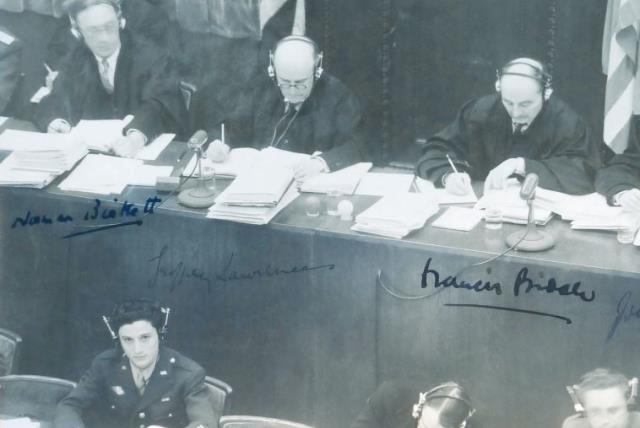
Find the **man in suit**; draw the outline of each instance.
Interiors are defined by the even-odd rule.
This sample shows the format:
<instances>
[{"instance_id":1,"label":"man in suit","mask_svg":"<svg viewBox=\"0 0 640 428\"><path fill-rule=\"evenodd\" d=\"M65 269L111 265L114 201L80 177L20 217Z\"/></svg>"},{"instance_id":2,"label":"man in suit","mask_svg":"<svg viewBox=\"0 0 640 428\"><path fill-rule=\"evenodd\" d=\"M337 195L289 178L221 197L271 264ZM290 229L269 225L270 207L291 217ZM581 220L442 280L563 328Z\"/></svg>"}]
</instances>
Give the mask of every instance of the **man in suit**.
<instances>
[{"instance_id":1,"label":"man in suit","mask_svg":"<svg viewBox=\"0 0 640 428\"><path fill-rule=\"evenodd\" d=\"M22 44L10 31L5 28L0 26L0 116L5 111L15 91L20 78L20 67L22 52Z\"/></svg>"},{"instance_id":2,"label":"man in suit","mask_svg":"<svg viewBox=\"0 0 640 428\"><path fill-rule=\"evenodd\" d=\"M422 392L415 386L405 383L392 381L382 383L367 401L365 408L352 424L350 428L464 428L474 411L469 397L462 387L453 382L446 382L426 392Z\"/></svg>"},{"instance_id":3,"label":"man in suit","mask_svg":"<svg viewBox=\"0 0 640 428\"><path fill-rule=\"evenodd\" d=\"M161 341L166 329L169 311L154 302L142 299L125 301L115 307L110 318L104 319L117 344L115 349L108 350L96 356L89 369L80 380L76 388L57 405L53 427L58 428L75 428L87 426L99 426L107 428L143 427L152 426L170 428L213 428L218 426L219 415L214 414L208 390L204 383L205 371L201 366L178 352L162 345Z\"/></svg>"},{"instance_id":4,"label":"man in suit","mask_svg":"<svg viewBox=\"0 0 640 428\"><path fill-rule=\"evenodd\" d=\"M225 122L230 146L249 146L259 148L270 146L291 151L312 154L311 158L297 165L294 172L296 180L301 181L319 173L340 169L360 160L362 156L360 135L361 119L359 102L343 83L322 70L322 54L315 42L304 36L288 36L278 42L270 58L268 72L258 78L253 86L237 93L219 94L216 88L208 87L197 93L192 108L192 129L206 129L210 135L216 135L220 123Z\"/></svg>"},{"instance_id":5,"label":"man in suit","mask_svg":"<svg viewBox=\"0 0 640 428\"><path fill-rule=\"evenodd\" d=\"M186 116L185 106L179 88L178 80L172 77L172 69L166 54L127 32L117 0L69 0L65 5L76 33L85 41L73 51L60 69L51 94L40 102L35 120L40 128L49 132L67 132L82 119L122 119L129 115L134 115L133 119L124 129L123 136L114 143L112 150L116 155L132 157L147 143L163 132L181 133L181 126Z\"/></svg>"},{"instance_id":6,"label":"man in suit","mask_svg":"<svg viewBox=\"0 0 640 428\"><path fill-rule=\"evenodd\" d=\"M563 424L562 428L640 428L640 413L629 411L628 406L633 403L637 394L637 379L629 380L622 374L609 369L598 368L582 376L580 384L568 387L576 409L579 413L566 419Z\"/></svg>"},{"instance_id":7,"label":"man in suit","mask_svg":"<svg viewBox=\"0 0 640 428\"><path fill-rule=\"evenodd\" d=\"M596 190L600 193L606 196L608 200L612 205L621 206L627 211L640 214L640 116L634 116L631 129L628 147L622 154L614 155L609 161L605 167L598 171L596 179Z\"/></svg>"},{"instance_id":8,"label":"man in suit","mask_svg":"<svg viewBox=\"0 0 640 428\"><path fill-rule=\"evenodd\" d=\"M443 130L429 138L417 166L417 174L455 194L464 194L469 188L470 179L485 180L485 190L504 188L511 178L521 178L528 173L537 173L542 188L573 194L593 193L593 181L600 162L599 146L593 138L584 120L560 99L552 95L551 77L541 62L528 58L518 58L509 62L498 71L495 94L471 100L464 105L453 122ZM457 171L451 168L448 156Z\"/></svg>"}]
</instances>

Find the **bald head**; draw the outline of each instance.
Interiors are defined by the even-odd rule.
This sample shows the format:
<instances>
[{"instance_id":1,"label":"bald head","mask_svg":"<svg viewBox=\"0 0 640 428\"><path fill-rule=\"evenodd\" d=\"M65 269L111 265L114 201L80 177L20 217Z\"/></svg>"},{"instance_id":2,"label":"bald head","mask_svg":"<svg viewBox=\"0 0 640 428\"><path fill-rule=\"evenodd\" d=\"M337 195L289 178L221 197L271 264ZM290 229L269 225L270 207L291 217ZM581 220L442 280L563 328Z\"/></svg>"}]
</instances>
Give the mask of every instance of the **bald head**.
<instances>
[{"instance_id":1,"label":"bald head","mask_svg":"<svg viewBox=\"0 0 640 428\"><path fill-rule=\"evenodd\" d=\"M509 62L501 71L500 84L500 90L503 104L514 123L529 126L541 110L544 102L544 85L545 75L542 64L529 58L519 58Z\"/></svg>"},{"instance_id":2,"label":"bald head","mask_svg":"<svg viewBox=\"0 0 640 428\"><path fill-rule=\"evenodd\" d=\"M273 61L276 74L288 80L299 80L313 75L314 70L317 57L317 53L315 47L307 41L296 39L281 41L275 50Z\"/></svg>"},{"instance_id":3,"label":"bald head","mask_svg":"<svg viewBox=\"0 0 640 428\"><path fill-rule=\"evenodd\" d=\"M311 93L314 83L314 75L318 59L318 54L317 49L312 41L293 37L283 39L277 46L273 56L273 65L277 80L278 85L286 102L296 104L300 104L306 100Z\"/></svg>"}]
</instances>

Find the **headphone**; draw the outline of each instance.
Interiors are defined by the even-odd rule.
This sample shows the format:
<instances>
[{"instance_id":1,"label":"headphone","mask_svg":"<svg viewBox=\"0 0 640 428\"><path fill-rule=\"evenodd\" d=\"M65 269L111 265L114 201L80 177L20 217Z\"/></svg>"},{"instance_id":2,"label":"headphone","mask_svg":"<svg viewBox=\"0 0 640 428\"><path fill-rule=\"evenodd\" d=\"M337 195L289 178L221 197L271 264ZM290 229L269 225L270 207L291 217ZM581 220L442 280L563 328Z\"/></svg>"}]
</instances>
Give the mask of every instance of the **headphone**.
<instances>
[{"instance_id":1,"label":"headphone","mask_svg":"<svg viewBox=\"0 0 640 428\"><path fill-rule=\"evenodd\" d=\"M170 312L170 307L163 307L157 302L146 299L130 299L122 302L116 305L108 318L105 314L101 317L107 328L112 339L119 345L119 337L116 331L123 325L131 323L140 320L148 320L158 332L161 341L165 341L168 330L168 323Z\"/></svg>"},{"instance_id":2,"label":"headphone","mask_svg":"<svg viewBox=\"0 0 640 428\"><path fill-rule=\"evenodd\" d=\"M472 405L468 395L461 386L454 382L446 382L431 389L424 393L420 393L418 403L414 404L412 410L412 417L419 420L424 406L429 402L436 399L443 398L455 400L464 404L468 408L462 422L455 428L464 428L469 418L475 413L475 409Z\"/></svg>"},{"instance_id":3,"label":"headphone","mask_svg":"<svg viewBox=\"0 0 640 428\"><path fill-rule=\"evenodd\" d=\"M305 36L297 35L290 35L278 41L273 51L269 51L269 65L267 68L267 72L269 77L277 83L274 62L275 52L277 52L278 48L285 43L292 41L298 41L306 43L312 47L314 56L314 81L318 80L322 75L324 70L322 66L323 64L323 53L315 42L311 39Z\"/></svg>"},{"instance_id":4,"label":"headphone","mask_svg":"<svg viewBox=\"0 0 640 428\"><path fill-rule=\"evenodd\" d=\"M574 410L579 414L584 415L585 411L585 408L580 399L579 396L581 389L578 385L571 385L565 387L572 401L574 406ZM628 381L627 386L625 393L627 397L627 405L633 405L638 394L638 378L634 377Z\"/></svg>"},{"instance_id":5,"label":"headphone","mask_svg":"<svg viewBox=\"0 0 640 428\"><path fill-rule=\"evenodd\" d=\"M501 77L508 75L527 77L536 81L540 84L543 89L543 97L544 101L548 101L553 92L552 83L552 77L546 70L545 66L539 61L529 58L519 58L508 62L502 67L496 71L496 76L495 89L499 94L501 91ZM529 71L519 71L517 72L509 70L516 65L525 65Z\"/></svg>"},{"instance_id":6,"label":"headphone","mask_svg":"<svg viewBox=\"0 0 640 428\"><path fill-rule=\"evenodd\" d=\"M109 5L113 7L116 13L119 26L120 30L124 29L126 25L126 19L122 15L121 4L120 0L98 0L88 4L76 12L76 16L81 11L91 6L102 4ZM71 26L70 31L73 36L78 40L82 40L83 36L81 32L77 23L76 19L71 16L71 13L69 13L69 18ZM69 5L66 5L67 9L70 9ZM73 2L70 2L70 5L73 5Z\"/></svg>"}]
</instances>

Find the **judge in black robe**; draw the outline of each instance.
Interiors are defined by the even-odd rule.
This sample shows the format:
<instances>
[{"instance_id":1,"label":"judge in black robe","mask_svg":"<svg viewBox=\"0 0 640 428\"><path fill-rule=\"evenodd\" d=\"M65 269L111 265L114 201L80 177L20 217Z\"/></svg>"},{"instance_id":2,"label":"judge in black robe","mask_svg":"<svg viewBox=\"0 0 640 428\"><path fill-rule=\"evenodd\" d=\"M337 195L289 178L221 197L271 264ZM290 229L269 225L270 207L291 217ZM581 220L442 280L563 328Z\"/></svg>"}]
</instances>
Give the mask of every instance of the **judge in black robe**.
<instances>
[{"instance_id":1,"label":"judge in black robe","mask_svg":"<svg viewBox=\"0 0 640 428\"><path fill-rule=\"evenodd\" d=\"M442 186L442 176L452 171L446 156L448 154L459 171L468 173L473 180L485 180L490 171L507 159L523 158L525 167L523 173L537 173L540 187L572 194L583 194L593 192L593 182L600 160L599 149L584 120L562 101L554 96L544 102L541 110L525 131L521 132L514 131L512 119L503 105L500 93L468 101L451 124L428 140L417 166L418 175L431 181L438 186Z\"/></svg>"},{"instance_id":2,"label":"judge in black robe","mask_svg":"<svg viewBox=\"0 0 640 428\"><path fill-rule=\"evenodd\" d=\"M632 122L628 146L624 153L615 155L608 161L606 166L598 171L596 182L596 190L600 193L607 197L608 201L615 205L622 205L629 210L640 212L640 116L634 116Z\"/></svg>"},{"instance_id":3,"label":"judge in black robe","mask_svg":"<svg viewBox=\"0 0 640 428\"><path fill-rule=\"evenodd\" d=\"M309 74L307 82L311 86L307 95L291 102L285 101L284 95L275 78L270 80L266 73L258 78L252 87L235 92L229 89L223 93L216 93L213 87L205 88L197 93L192 106L192 130L205 129L212 135L219 135L219 124L224 122L228 144L232 147L247 146L258 148L271 146L290 151L311 154L318 152L330 171L338 170L362 159L361 124L361 114L358 100L343 83L333 76L325 72L318 79ZM310 68L310 73L316 72Z\"/></svg>"},{"instance_id":4,"label":"judge in black robe","mask_svg":"<svg viewBox=\"0 0 640 428\"><path fill-rule=\"evenodd\" d=\"M182 127L186 120L186 110L177 79L173 77L171 66L168 56L143 40L135 37L125 29L120 31L121 46L117 59L113 87L113 93L109 94L101 81L96 57L85 44L78 46L67 59L60 69L60 74L56 80L51 94L42 100L36 113L35 121L39 128L45 131L53 120L59 118L63 119L73 126L83 119L121 119L131 114L134 118L125 129L125 135L131 128L142 132L148 142L161 133L168 132L182 134Z\"/></svg>"}]
</instances>

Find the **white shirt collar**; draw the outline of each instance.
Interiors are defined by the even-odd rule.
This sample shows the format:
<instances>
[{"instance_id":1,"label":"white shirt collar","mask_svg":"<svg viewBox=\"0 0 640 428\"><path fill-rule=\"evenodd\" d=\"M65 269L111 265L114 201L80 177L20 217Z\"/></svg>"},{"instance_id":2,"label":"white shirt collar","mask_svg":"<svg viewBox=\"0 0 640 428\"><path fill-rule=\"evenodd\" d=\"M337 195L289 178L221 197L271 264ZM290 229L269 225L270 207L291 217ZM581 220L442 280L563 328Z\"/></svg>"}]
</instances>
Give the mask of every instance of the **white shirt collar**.
<instances>
[{"instance_id":1,"label":"white shirt collar","mask_svg":"<svg viewBox=\"0 0 640 428\"><path fill-rule=\"evenodd\" d=\"M110 56L106 58L109 65L109 81L113 87L114 84L116 67L116 66L119 53L121 49L121 44ZM98 64L99 71L102 72L103 64L102 66L103 58L96 55L94 55Z\"/></svg>"}]
</instances>

